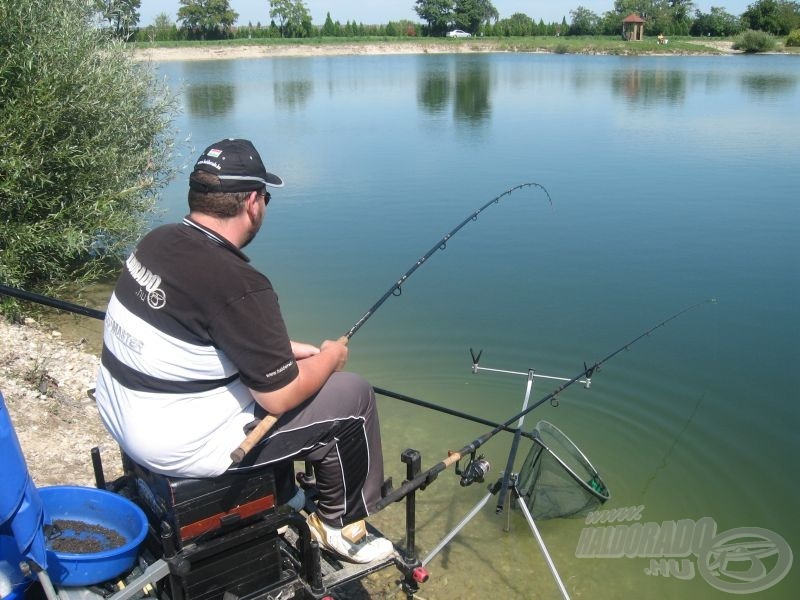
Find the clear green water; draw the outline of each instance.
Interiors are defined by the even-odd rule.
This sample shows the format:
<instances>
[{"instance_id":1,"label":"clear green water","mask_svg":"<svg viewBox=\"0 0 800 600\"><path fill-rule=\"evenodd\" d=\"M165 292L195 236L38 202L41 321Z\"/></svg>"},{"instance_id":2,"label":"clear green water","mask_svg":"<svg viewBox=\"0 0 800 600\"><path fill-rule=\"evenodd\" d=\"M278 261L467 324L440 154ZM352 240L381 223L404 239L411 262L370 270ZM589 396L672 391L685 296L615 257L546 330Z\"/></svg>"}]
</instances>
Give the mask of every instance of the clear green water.
<instances>
[{"instance_id":1,"label":"clear green water","mask_svg":"<svg viewBox=\"0 0 800 600\"><path fill-rule=\"evenodd\" d=\"M545 418L564 430L599 468L613 493L606 509L644 505L641 522L714 519L720 532L743 527L765 528L800 550L795 460L800 453L796 383L800 244L800 184L800 61L786 56L636 58L504 55L348 57L167 63L157 66L185 100L179 130L192 139L184 161L221 136L253 138L269 166L288 183L274 193L263 231L246 251L276 285L292 337L315 342L340 336L427 250L478 207L514 185L532 180L548 187L553 204L538 190L519 190L466 226L403 286L403 296L390 298L352 339L350 366L381 387L498 421L509 419L522 408L524 377L471 372L468 348L483 349L483 366L571 377L676 311L714 296L719 302L693 310L606 363L588 391L575 385L562 395L559 408L543 405L528 416L526 428ZM558 593L540 552L520 513L514 512L509 534L492 501L429 566L433 576L420 593L425 598L558 598ZM695 555L689 555L695 574L690 580L647 574L648 558L578 558L575 553L586 524L581 518L541 522L542 535L573 598L710 598L731 596L702 579ZM488 428L385 398L380 404L387 473L399 484L406 472L398 457L405 447L420 450L426 469ZM486 494L485 486L462 488L449 470L418 496L418 544L422 557ZM185 212L185 172L163 195L164 221L179 219ZM506 462L511 436L501 433L483 447L495 481ZM373 520L396 541L402 538L403 504L396 504ZM796 565L781 582L757 594L765 598L795 598L800 578ZM553 384L538 380L533 397L542 397ZM732 562L729 570L749 569L748 561ZM774 556L763 561L768 571L777 564ZM529 447L523 442L518 467Z\"/></svg>"}]
</instances>

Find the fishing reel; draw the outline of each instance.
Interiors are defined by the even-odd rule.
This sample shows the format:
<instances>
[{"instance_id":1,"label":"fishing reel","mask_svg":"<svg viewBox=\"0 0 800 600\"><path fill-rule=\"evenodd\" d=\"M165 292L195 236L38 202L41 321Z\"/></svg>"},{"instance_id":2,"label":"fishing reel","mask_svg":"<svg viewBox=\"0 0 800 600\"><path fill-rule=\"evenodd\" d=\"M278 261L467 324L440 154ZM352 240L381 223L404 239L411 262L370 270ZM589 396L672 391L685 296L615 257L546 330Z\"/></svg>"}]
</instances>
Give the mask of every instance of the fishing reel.
<instances>
[{"instance_id":1,"label":"fishing reel","mask_svg":"<svg viewBox=\"0 0 800 600\"><path fill-rule=\"evenodd\" d=\"M457 461L455 467L455 474L461 476L460 481L460 486L465 487L477 483L483 483L486 475L490 469L490 465L489 461L485 459L484 455L481 455L476 458L475 452L472 452L468 461L463 471L460 467L460 461Z\"/></svg>"}]
</instances>

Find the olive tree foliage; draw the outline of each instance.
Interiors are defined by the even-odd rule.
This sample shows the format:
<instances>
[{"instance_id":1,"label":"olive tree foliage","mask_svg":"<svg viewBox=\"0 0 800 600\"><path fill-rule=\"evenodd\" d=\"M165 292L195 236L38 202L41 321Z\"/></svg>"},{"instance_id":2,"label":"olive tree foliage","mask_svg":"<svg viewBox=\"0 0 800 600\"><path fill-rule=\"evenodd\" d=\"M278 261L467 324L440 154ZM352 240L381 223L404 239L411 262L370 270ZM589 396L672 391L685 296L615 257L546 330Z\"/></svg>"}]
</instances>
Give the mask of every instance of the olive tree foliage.
<instances>
[{"instance_id":1,"label":"olive tree foliage","mask_svg":"<svg viewBox=\"0 0 800 600\"><path fill-rule=\"evenodd\" d=\"M281 37L290 37L295 38L310 37L313 31L312 20L309 12L302 0L273 0L269 2L270 7L269 14L270 18L277 21L278 27L281 33Z\"/></svg>"},{"instance_id":2,"label":"olive tree foliage","mask_svg":"<svg viewBox=\"0 0 800 600\"><path fill-rule=\"evenodd\" d=\"M142 233L155 206L156 195L173 174L173 120L178 106L165 84L159 83L148 66L135 62L123 45L98 28L94 0L18 0L0 2L0 157L0 283L46 292L62 291L67 285L79 287L117 273L122 257Z\"/></svg>"},{"instance_id":3,"label":"olive tree foliage","mask_svg":"<svg viewBox=\"0 0 800 600\"><path fill-rule=\"evenodd\" d=\"M180 7L177 14L178 19L192 38L207 39L216 39L228 37L232 27L238 17L238 13L231 9L229 0L180 0Z\"/></svg>"}]
</instances>

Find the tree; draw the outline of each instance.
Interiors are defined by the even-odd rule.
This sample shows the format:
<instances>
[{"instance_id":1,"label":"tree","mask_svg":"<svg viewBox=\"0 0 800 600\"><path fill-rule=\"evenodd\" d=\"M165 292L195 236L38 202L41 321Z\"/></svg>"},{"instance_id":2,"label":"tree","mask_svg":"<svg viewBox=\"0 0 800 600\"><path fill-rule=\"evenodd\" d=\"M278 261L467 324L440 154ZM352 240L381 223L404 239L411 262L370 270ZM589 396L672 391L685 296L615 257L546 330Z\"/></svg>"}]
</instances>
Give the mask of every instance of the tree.
<instances>
[{"instance_id":1,"label":"tree","mask_svg":"<svg viewBox=\"0 0 800 600\"><path fill-rule=\"evenodd\" d=\"M307 9L302 0L270 0L270 14L271 19L277 19L281 37L310 37L313 27L312 27L310 14Z\"/></svg>"},{"instance_id":2,"label":"tree","mask_svg":"<svg viewBox=\"0 0 800 600\"><path fill-rule=\"evenodd\" d=\"M130 30L138 24L140 17L139 11L141 4L141 0L96 0L98 10L101 14L103 19L107 21L113 30L116 36L122 39L128 39L131 34Z\"/></svg>"},{"instance_id":3,"label":"tree","mask_svg":"<svg viewBox=\"0 0 800 600\"><path fill-rule=\"evenodd\" d=\"M333 21L331 17L330 12L328 12L326 18L325 22L321 30L321 35L325 37L332 37L336 35L336 29Z\"/></svg>"},{"instance_id":4,"label":"tree","mask_svg":"<svg viewBox=\"0 0 800 600\"><path fill-rule=\"evenodd\" d=\"M580 5L577 9L570 11L571 19L569 30L569 35L593 35L597 33L600 19L597 15L590 10Z\"/></svg>"},{"instance_id":5,"label":"tree","mask_svg":"<svg viewBox=\"0 0 800 600\"><path fill-rule=\"evenodd\" d=\"M174 36L175 30L174 24L167 13L163 12L155 16L153 23L154 34L158 40L168 40Z\"/></svg>"},{"instance_id":6,"label":"tree","mask_svg":"<svg viewBox=\"0 0 800 600\"><path fill-rule=\"evenodd\" d=\"M641 17L646 18L652 15L653 11L654 0L614 0L614 12L619 16L624 17L632 13L639 14Z\"/></svg>"},{"instance_id":7,"label":"tree","mask_svg":"<svg viewBox=\"0 0 800 600\"><path fill-rule=\"evenodd\" d=\"M776 35L786 35L792 30L800 26L800 4L783 0L759 0L747 8L742 15L743 24L751 29L764 31Z\"/></svg>"},{"instance_id":8,"label":"tree","mask_svg":"<svg viewBox=\"0 0 800 600\"><path fill-rule=\"evenodd\" d=\"M492 20L496 21L499 15L496 9L489 0L455 0L453 16L453 20L456 27L474 34L478 33L482 24L489 24Z\"/></svg>"},{"instance_id":9,"label":"tree","mask_svg":"<svg viewBox=\"0 0 800 600\"><path fill-rule=\"evenodd\" d=\"M455 5L453 0L416 0L415 10L419 17L428 23L428 27L430 35L443 35L449 29L454 17L454 9Z\"/></svg>"},{"instance_id":10,"label":"tree","mask_svg":"<svg viewBox=\"0 0 800 600\"><path fill-rule=\"evenodd\" d=\"M502 28L503 35L514 36L527 36L534 35L534 31L535 25L531 17L523 13L514 13L509 18L501 20L498 23Z\"/></svg>"},{"instance_id":11,"label":"tree","mask_svg":"<svg viewBox=\"0 0 800 600\"><path fill-rule=\"evenodd\" d=\"M710 12L706 14L697 9L690 30L691 35L698 36L705 36L709 35L717 37L730 36L739 33L742 29L739 18L727 12L724 8L718 7L711 7Z\"/></svg>"},{"instance_id":12,"label":"tree","mask_svg":"<svg viewBox=\"0 0 800 600\"><path fill-rule=\"evenodd\" d=\"M56 0L17 0L0 4L0 137L0 282L52 294L68 285L83 285L117 273L123 256L140 236L152 212L157 194L173 174L171 121L176 112L176 101L148 66L134 61L125 45L97 28L92 4Z\"/></svg>"},{"instance_id":13,"label":"tree","mask_svg":"<svg viewBox=\"0 0 800 600\"><path fill-rule=\"evenodd\" d=\"M180 0L181 6L178 11L178 20L182 22L183 27L188 30L191 36L203 39L228 37L231 28L238 17L238 13L232 10L228 0Z\"/></svg>"}]
</instances>

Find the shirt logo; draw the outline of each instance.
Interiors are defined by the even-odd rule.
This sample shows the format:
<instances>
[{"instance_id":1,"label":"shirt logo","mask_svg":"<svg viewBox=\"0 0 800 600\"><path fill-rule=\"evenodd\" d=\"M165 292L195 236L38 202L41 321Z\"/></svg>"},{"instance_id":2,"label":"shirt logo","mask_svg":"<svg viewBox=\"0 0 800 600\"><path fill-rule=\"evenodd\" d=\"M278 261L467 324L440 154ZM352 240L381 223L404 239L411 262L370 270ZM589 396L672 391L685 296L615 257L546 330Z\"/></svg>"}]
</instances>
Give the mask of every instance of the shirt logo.
<instances>
[{"instance_id":1,"label":"shirt logo","mask_svg":"<svg viewBox=\"0 0 800 600\"><path fill-rule=\"evenodd\" d=\"M146 297L148 305L152 308L157 310L163 308L166 303L166 297L165 293L160 287L161 281L161 277L153 273L147 268L139 262L133 252L126 261L126 267L130 275L138 284L144 288L147 293Z\"/></svg>"}]
</instances>

